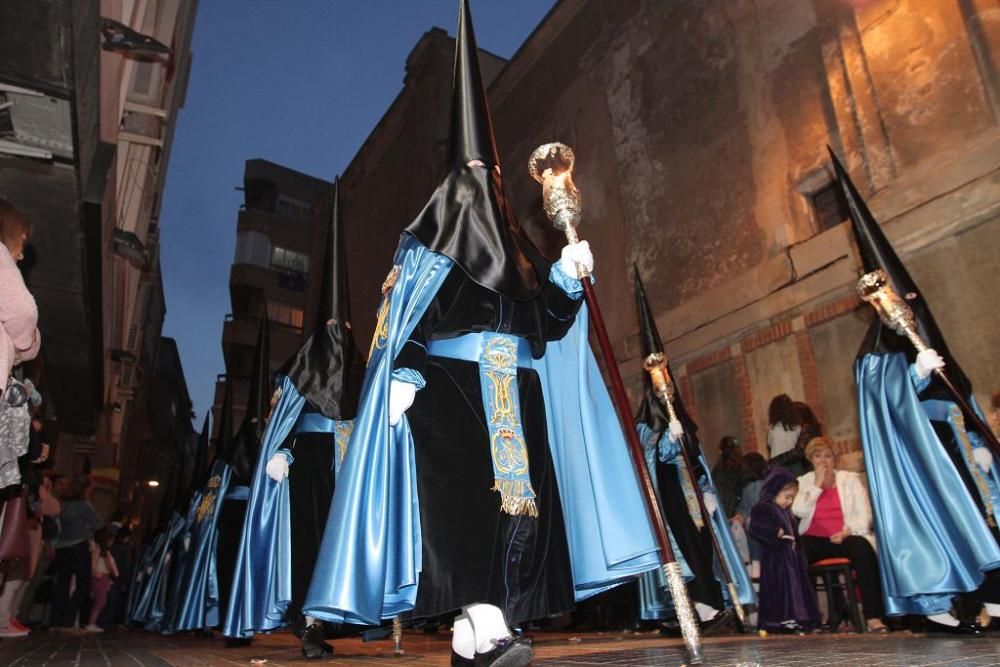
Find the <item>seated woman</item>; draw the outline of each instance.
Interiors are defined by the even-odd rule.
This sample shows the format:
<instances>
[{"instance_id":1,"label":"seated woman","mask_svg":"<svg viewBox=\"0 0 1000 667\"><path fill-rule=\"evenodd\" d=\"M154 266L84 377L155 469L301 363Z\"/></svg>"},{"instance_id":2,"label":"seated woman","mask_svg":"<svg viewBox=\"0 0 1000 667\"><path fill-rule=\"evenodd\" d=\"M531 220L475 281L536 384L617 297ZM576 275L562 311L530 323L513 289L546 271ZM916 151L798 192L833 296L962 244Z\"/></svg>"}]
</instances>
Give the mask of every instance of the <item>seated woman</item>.
<instances>
[{"instance_id":1,"label":"seated woman","mask_svg":"<svg viewBox=\"0 0 1000 667\"><path fill-rule=\"evenodd\" d=\"M799 476L799 491L792 506L792 511L800 520L801 543L808 562L813 563L828 558L849 558L862 593L864 614L869 631L883 633L888 631L881 618L885 613L881 592L880 578L872 528L872 512L868 494L859 476L855 473L837 469L837 457L831 440L824 436L814 438L807 444L805 453L815 470Z\"/></svg>"}]
</instances>

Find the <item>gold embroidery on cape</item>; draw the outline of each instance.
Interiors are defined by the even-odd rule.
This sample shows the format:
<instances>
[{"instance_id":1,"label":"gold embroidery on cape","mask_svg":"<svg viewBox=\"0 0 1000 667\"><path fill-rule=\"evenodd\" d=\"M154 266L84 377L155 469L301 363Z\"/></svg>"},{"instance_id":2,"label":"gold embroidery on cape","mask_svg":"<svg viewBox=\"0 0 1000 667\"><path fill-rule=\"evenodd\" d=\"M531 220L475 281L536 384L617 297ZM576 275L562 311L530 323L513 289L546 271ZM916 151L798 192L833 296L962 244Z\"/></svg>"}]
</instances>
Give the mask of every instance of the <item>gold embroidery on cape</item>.
<instances>
[{"instance_id":1,"label":"gold embroidery on cape","mask_svg":"<svg viewBox=\"0 0 1000 667\"><path fill-rule=\"evenodd\" d=\"M398 279L401 269L401 265L394 265L387 276L382 285L382 299L377 316L377 321L370 348L368 358L370 359L376 349L384 349L389 333L389 324L390 298L389 293L396 283Z\"/></svg>"},{"instance_id":2,"label":"gold embroidery on cape","mask_svg":"<svg viewBox=\"0 0 1000 667\"><path fill-rule=\"evenodd\" d=\"M213 514L216 500L216 489L220 487L221 483L221 478L216 475L209 479L207 486L209 489L203 497L196 511L196 520L199 522L203 521L205 518Z\"/></svg>"},{"instance_id":3,"label":"gold embroidery on cape","mask_svg":"<svg viewBox=\"0 0 1000 667\"><path fill-rule=\"evenodd\" d=\"M347 452L348 444L353 431L354 423L353 419L346 421L339 421L335 422L335 429L336 461L338 469L342 464Z\"/></svg>"},{"instance_id":4,"label":"gold embroidery on cape","mask_svg":"<svg viewBox=\"0 0 1000 667\"><path fill-rule=\"evenodd\" d=\"M975 460L973 453L973 446L966 430L965 420L960 408L952 404L949 408L949 416L956 429L963 455L972 476L976 484L987 514L987 522L990 527L996 527L994 509L991 492L985 477Z\"/></svg>"}]
</instances>

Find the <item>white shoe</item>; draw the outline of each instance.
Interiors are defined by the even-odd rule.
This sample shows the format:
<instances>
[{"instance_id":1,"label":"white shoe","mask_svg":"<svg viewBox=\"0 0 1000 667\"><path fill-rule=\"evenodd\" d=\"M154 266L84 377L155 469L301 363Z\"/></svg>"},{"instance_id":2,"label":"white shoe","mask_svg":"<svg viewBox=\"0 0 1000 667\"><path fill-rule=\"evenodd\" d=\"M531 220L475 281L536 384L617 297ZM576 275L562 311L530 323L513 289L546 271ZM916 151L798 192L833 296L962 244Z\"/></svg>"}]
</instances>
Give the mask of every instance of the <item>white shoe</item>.
<instances>
[{"instance_id":1,"label":"white shoe","mask_svg":"<svg viewBox=\"0 0 1000 667\"><path fill-rule=\"evenodd\" d=\"M8 627L0 628L0 638L12 638L25 637L29 635L29 630L18 630L12 627Z\"/></svg>"},{"instance_id":2,"label":"white shoe","mask_svg":"<svg viewBox=\"0 0 1000 667\"><path fill-rule=\"evenodd\" d=\"M102 628L98 626L93 624L88 624L83 630L83 632L88 633L99 633L104 632Z\"/></svg>"}]
</instances>

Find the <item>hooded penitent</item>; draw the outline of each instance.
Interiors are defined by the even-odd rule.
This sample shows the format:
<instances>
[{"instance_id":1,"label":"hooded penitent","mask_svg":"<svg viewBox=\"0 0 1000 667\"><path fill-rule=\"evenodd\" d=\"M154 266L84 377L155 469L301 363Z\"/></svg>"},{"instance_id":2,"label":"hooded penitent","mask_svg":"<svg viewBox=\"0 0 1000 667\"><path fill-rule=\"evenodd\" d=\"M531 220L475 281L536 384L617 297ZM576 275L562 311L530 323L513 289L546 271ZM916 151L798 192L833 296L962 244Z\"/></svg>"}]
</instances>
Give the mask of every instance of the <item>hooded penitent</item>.
<instances>
[{"instance_id":1,"label":"hooded penitent","mask_svg":"<svg viewBox=\"0 0 1000 667\"><path fill-rule=\"evenodd\" d=\"M995 534L991 488L996 489L997 465L986 476L973 461L972 448L979 441L976 433L955 428L962 415L947 389L935 376L918 382L908 366L916 354L910 342L875 319L855 362L861 433L871 498L883 594L888 615L948 613L954 593L973 592L990 579L1000 599L1000 581L984 574L1000 565L1000 553ZM852 227L866 273L880 268L887 274L895 290L912 307L921 337L946 360L946 373L960 393L970 397L971 384L949 350L921 292L894 251L839 160L830 151L835 171L850 212Z\"/></svg>"},{"instance_id":2,"label":"hooded penitent","mask_svg":"<svg viewBox=\"0 0 1000 667\"><path fill-rule=\"evenodd\" d=\"M384 288L353 435L341 470L304 612L325 620L373 623L406 611L418 616L440 614L477 601L503 606L508 622L558 613L579 600L657 566L655 548L643 501L616 416L588 345L579 282L567 277L561 284L512 216L503 188L467 1L462 1L457 38L450 142L445 174L429 202L403 234ZM413 404L396 426L389 427L389 397L393 380L419 387ZM507 423L516 409L522 417Z\"/></svg>"},{"instance_id":3,"label":"hooded penitent","mask_svg":"<svg viewBox=\"0 0 1000 667\"><path fill-rule=\"evenodd\" d=\"M231 470L231 477L227 491L221 502L218 521L218 545L216 553L216 569L218 573L219 608L224 612L227 606L238 559L239 547L249 495L249 486L258 461L265 424L270 408L271 384L269 338L269 322L266 307L262 310L245 414L241 425L234 437L232 447L224 456Z\"/></svg>"},{"instance_id":4,"label":"hooded penitent","mask_svg":"<svg viewBox=\"0 0 1000 667\"><path fill-rule=\"evenodd\" d=\"M704 523L696 493L710 492L718 496L708 465L697 439L698 427L685 408L679 392L674 392L673 405L678 419L684 428L687 451L694 468L699 489L692 484L678 445L670 442L667 436L668 416L664 406L654 392L648 374L645 379L646 390L636 418L641 439L648 448L653 447L656 464L654 477L663 512L672 536L693 576L687 587L692 599L718 609L723 607L723 595L729 594L719 584L725 582L725 575L714 572L715 558L712 539L717 539L726 561L727 570L733 578L742 604L755 604L755 595L728 528L728 519L721 507L712 516L710 528L715 537L703 530ZM638 269L634 268L635 291L644 357L664 351L662 343ZM661 589L658 596L649 595L656 587L642 586L641 606L643 618L655 618L654 609L667 607L664 601L654 599L666 595ZM658 573L649 573L643 577L658 580Z\"/></svg>"},{"instance_id":5,"label":"hooded penitent","mask_svg":"<svg viewBox=\"0 0 1000 667\"><path fill-rule=\"evenodd\" d=\"M350 322L338 179L334 185L329 228L320 282L321 287L315 325L308 339L280 372L279 396L266 429L250 490L233 583L223 631L227 637L250 637L254 632L274 630L290 621L300 610L311 577L335 485L335 477L345 455L364 370L361 354L354 342ZM267 462L279 452L290 462L288 481L277 483L266 474Z\"/></svg>"},{"instance_id":6,"label":"hooded penitent","mask_svg":"<svg viewBox=\"0 0 1000 667\"><path fill-rule=\"evenodd\" d=\"M165 628L174 632L197 630L218 625L219 619L218 578L216 564L216 553L218 541L218 521L223 500L228 492L231 474L230 466L224 458L233 455L233 407L232 382L227 375L219 417L214 460L199 478L188 507L183 536L185 547L181 565L177 571L177 581L174 595L168 610L169 616L164 623ZM203 428L202 440L211 432Z\"/></svg>"}]
</instances>

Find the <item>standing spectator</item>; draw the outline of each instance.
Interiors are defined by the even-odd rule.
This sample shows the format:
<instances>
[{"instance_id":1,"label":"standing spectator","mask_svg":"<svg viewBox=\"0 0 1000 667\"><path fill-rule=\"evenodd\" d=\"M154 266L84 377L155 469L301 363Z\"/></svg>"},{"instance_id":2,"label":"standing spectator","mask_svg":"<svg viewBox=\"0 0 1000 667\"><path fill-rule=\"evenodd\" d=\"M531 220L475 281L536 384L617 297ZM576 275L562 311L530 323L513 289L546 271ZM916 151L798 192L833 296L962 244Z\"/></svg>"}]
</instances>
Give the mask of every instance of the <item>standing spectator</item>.
<instances>
[{"instance_id":1,"label":"standing spectator","mask_svg":"<svg viewBox=\"0 0 1000 667\"><path fill-rule=\"evenodd\" d=\"M712 469L712 475L718 494L719 504L723 509L726 516L732 516L737 505L742 484L741 477L741 444L735 437L727 436L720 440L720 460Z\"/></svg>"},{"instance_id":2,"label":"standing spectator","mask_svg":"<svg viewBox=\"0 0 1000 667\"><path fill-rule=\"evenodd\" d=\"M811 470L812 466L805 454L805 445L814 438L822 435L822 426L809 405L803 402L793 402L792 406L797 426L794 431L796 437L792 447L780 454L773 455L769 463L773 466L781 466L797 477Z\"/></svg>"},{"instance_id":3,"label":"standing spectator","mask_svg":"<svg viewBox=\"0 0 1000 667\"><path fill-rule=\"evenodd\" d=\"M133 546L131 542L132 532L126 520L119 529L115 532L110 552L115 561L119 574L113 580L113 585L109 594L107 604L107 612L105 616L105 628L112 629L125 624L125 610L133 572Z\"/></svg>"},{"instance_id":4,"label":"standing spectator","mask_svg":"<svg viewBox=\"0 0 1000 667\"><path fill-rule=\"evenodd\" d=\"M22 598L19 605L18 621L23 627L31 622L36 593L52 559L53 544L58 532L58 517L61 511L61 503L53 487L53 479L66 479L60 475L43 475L38 486L39 509L40 515L37 529L28 532L31 549L31 566L29 570L29 580L23 591Z\"/></svg>"},{"instance_id":5,"label":"standing spectator","mask_svg":"<svg viewBox=\"0 0 1000 667\"><path fill-rule=\"evenodd\" d=\"M864 615L870 632L884 633L889 631L880 618L885 615L872 523L872 510L867 492L858 474L837 469L837 458L832 441L826 437L818 437L810 441L805 451L815 470L799 477L799 492L792 507L793 513L800 518L801 541L807 560L813 562L832 557L850 559L862 595Z\"/></svg>"},{"instance_id":6,"label":"standing spectator","mask_svg":"<svg viewBox=\"0 0 1000 667\"><path fill-rule=\"evenodd\" d=\"M76 627L81 610L89 599L91 585L91 560L89 543L97 529L101 527L103 522L89 501L92 484L89 478L81 477L74 480L60 516L60 531L54 561L56 576L52 604L52 622L54 626ZM70 579L75 576L76 587L70 599L69 593Z\"/></svg>"},{"instance_id":7,"label":"standing spectator","mask_svg":"<svg viewBox=\"0 0 1000 667\"><path fill-rule=\"evenodd\" d=\"M769 426L767 436L768 455L773 459L793 449L797 443L801 429L800 416L795 404L787 394L781 394L774 397L770 403L768 412Z\"/></svg>"},{"instance_id":8,"label":"standing spectator","mask_svg":"<svg viewBox=\"0 0 1000 667\"><path fill-rule=\"evenodd\" d=\"M762 550L759 602L759 625L764 630L798 632L814 628L819 622L819 612L806 561L801 550L794 518L790 509L798 488L797 480L784 468L771 468L764 480L759 500L752 509L749 527L750 535L760 541Z\"/></svg>"},{"instance_id":9,"label":"standing spectator","mask_svg":"<svg viewBox=\"0 0 1000 667\"><path fill-rule=\"evenodd\" d=\"M109 529L105 527L96 531L91 547L92 599L88 625L84 628L87 633L100 632L101 628L97 625L97 621L105 607L113 584L113 580L119 577L119 571L115 560L110 550L113 538Z\"/></svg>"},{"instance_id":10,"label":"standing spectator","mask_svg":"<svg viewBox=\"0 0 1000 667\"><path fill-rule=\"evenodd\" d=\"M0 262L0 487L17 484L20 480L17 459L25 453L28 445L29 415L26 403L33 390L24 386L12 376L12 369L23 362L32 359L37 355L40 344L40 335L37 328L38 312L36 303L27 288L17 267L17 262L23 259L23 250L31 234L31 226L19 211L7 201L0 197Z\"/></svg>"}]
</instances>

